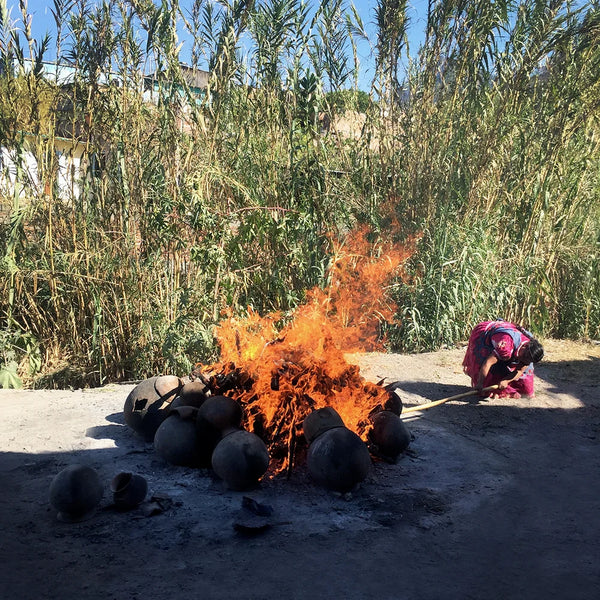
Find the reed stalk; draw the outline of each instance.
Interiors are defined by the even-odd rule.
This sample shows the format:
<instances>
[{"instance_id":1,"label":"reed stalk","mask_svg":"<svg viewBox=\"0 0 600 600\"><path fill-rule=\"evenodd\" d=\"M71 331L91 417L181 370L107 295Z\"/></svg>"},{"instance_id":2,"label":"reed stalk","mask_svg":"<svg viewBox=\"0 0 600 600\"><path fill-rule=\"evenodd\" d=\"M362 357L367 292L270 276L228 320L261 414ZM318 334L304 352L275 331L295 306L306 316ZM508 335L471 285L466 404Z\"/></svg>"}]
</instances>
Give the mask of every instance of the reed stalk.
<instances>
[{"instance_id":1,"label":"reed stalk","mask_svg":"<svg viewBox=\"0 0 600 600\"><path fill-rule=\"evenodd\" d=\"M0 138L3 149L0 194L0 342L0 385L93 385L165 372L187 373L196 362L216 358L213 328L227 311L292 312L312 286L326 286L334 239L361 224L371 225L373 236L402 243L415 234L421 240L392 289L398 303L400 324L383 325L391 349L423 351L461 342L477 321L498 316L515 319L542 335L600 339L599 210L600 13L597 3L539 0L534 2L437 0L429 3L425 41L419 49L409 49L410 3L380 0L373 6L375 70L371 89L358 91L358 44L368 36L354 8L341 1L307 4L297 0L194 2L130 0L54 0L56 55L49 57L49 39L32 39L27 2L21 2L17 23L0 2ZM208 88L198 96L181 66L181 33L191 36L192 68L210 71ZM82 149L83 169L77 178L80 193L62 189L60 165ZM72 65L69 83L44 75L44 62ZM338 117L359 117L362 128L355 137L340 133ZM27 173L33 158L38 171Z\"/></svg>"}]
</instances>

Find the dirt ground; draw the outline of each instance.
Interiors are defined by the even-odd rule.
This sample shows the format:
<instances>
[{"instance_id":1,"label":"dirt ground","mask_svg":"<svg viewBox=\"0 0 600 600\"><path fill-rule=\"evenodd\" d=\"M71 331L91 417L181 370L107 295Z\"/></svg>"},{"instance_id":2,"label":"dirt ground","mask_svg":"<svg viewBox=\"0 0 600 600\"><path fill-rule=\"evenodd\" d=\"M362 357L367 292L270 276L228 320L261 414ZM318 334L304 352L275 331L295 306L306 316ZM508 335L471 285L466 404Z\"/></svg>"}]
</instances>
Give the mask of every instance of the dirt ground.
<instances>
[{"instance_id":1,"label":"dirt ground","mask_svg":"<svg viewBox=\"0 0 600 600\"><path fill-rule=\"evenodd\" d=\"M301 466L291 476L263 481L256 490L229 492L209 471L169 466L124 424L122 409L132 385L109 385L100 389L64 391L0 391L0 599L5 600L52 599L155 600L167 598L240 599L455 599L588 599L600 597L600 394L600 345L546 340L546 358L536 370L537 396L531 400L485 400L470 398L403 415L413 439L407 453L395 464L375 462L371 473L357 491L343 497L314 486ZM415 355L370 354L349 356L368 380L397 382L405 408L467 391L467 379L461 370L462 349ZM50 482L59 471L73 462L94 466L105 484L103 501L93 517L78 523L61 523L47 501ZM127 513L114 510L109 482L120 471L134 471L146 477L149 487L146 504ZM251 535L235 529L244 495L275 509L266 528Z\"/></svg>"}]
</instances>

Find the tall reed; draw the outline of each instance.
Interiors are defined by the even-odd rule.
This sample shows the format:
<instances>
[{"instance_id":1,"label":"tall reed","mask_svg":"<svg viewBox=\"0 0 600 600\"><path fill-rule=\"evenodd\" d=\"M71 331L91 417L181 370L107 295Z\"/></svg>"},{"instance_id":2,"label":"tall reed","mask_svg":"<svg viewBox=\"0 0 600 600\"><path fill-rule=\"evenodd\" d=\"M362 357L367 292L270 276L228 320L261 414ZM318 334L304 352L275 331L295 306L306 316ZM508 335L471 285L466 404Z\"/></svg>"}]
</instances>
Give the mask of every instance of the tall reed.
<instances>
[{"instance_id":1,"label":"tall reed","mask_svg":"<svg viewBox=\"0 0 600 600\"><path fill-rule=\"evenodd\" d=\"M600 17L597 4L536 0L530 3L440 0L430 2L425 42L419 50L409 48L410 4L379 0L374 7L376 69L371 90L357 90L360 71L357 48L367 35L355 10L340 0L308 5L299 0L194 2L130 0L54 0L56 56L48 59L50 39L33 40L25 0L15 21L3 9L0 31L0 135L14 161L2 161L3 183L15 163L17 185L1 187L0 385L93 385L169 371L185 374L196 362L215 358L212 329L226 311L290 311L303 300L305 290L326 283L331 239L362 223L370 224L375 235L400 242L416 233L421 241L394 287L401 325L385 325L391 348L417 352L463 341L477 320L498 316L519 320L542 335L600 338L598 82ZM182 32L191 37L191 67L209 69L208 88L199 96L180 65ZM64 188L65 157L76 158L82 150L86 170L75 177L80 190ZM44 61L72 65L69 83L44 75ZM340 134L337 118L344 115L360 124L360 136ZM35 156L38 171L28 173L26 157Z\"/></svg>"}]
</instances>

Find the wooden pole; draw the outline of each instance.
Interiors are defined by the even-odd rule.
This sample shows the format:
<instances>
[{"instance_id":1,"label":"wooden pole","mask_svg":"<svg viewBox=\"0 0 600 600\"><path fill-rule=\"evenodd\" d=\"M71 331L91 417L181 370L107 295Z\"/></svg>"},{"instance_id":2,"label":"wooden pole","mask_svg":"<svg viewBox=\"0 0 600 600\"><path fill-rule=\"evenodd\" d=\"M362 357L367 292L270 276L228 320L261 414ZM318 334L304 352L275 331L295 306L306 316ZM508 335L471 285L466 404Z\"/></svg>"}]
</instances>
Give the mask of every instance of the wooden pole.
<instances>
[{"instance_id":1,"label":"wooden pole","mask_svg":"<svg viewBox=\"0 0 600 600\"><path fill-rule=\"evenodd\" d=\"M401 416L406 413L407 413L425 410L447 402L464 398L476 395L480 393L480 390L474 389L473 390L442 399L419 405L409 407L403 409ZM494 390L498 388L497 384L482 389L481 392L486 392Z\"/></svg>"}]
</instances>

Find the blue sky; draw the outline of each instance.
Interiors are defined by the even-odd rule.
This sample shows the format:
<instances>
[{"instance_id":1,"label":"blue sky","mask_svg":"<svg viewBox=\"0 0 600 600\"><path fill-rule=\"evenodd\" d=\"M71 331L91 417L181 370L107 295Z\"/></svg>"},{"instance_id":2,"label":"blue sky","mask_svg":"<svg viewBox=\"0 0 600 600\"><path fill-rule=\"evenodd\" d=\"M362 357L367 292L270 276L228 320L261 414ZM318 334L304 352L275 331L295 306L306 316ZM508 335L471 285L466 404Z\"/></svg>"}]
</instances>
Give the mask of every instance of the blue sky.
<instances>
[{"instance_id":1,"label":"blue sky","mask_svg":"<svg viewBox=\"0 0 600 600\"><path fill-rule=\"evenodd\" d=\"M411 56L415 56L425 37L425 31L428 0L412 0L408 5L409 26L408 33L408 38ZM373 0L355 0L354 5L361 18L373 45L376 40L376 26L374 25L375 17L374 10L377 3ZM373 77L373 58L369 53L369 47L363 45L359 50L359 58L361 62L362 81L370 81Z\"/></svg>"},{"instance_id":2,"label":"blue sky","mask_svg":"<svg viewBox=\"0 0 600 600\"><path fill-rule=\"evenodd\" d=\"M32 33L35 38L41 39L47 31L53 36L55 30L55 24L51 9L53 5L53 0L28 0L28 11L32 16ZM409 33L409 41L411 48L411 54L415 55L419 46L423 41L427 7L427 0L413 0L409 4L409 16L410 20ZM376 4L375 0L354 0L354 5L361 18L372 43L375 43L375 36L376 28L374 24L375 17L374 10ZM373 61L368 44L364 43L359 46L359 59L361 63L361 88L367 87L373 75ZM6 0L12 20L17 22L18 27L22 27L19 0ZM187 42L182 32L181 40L184 44L182 52L182 60L185 61L191 47L191 43ZM194 0L180 0L180 6L185 9L190 8ZM51 48L47 60L52 60L54 56Z\"/></svg>"}]
</instances>

